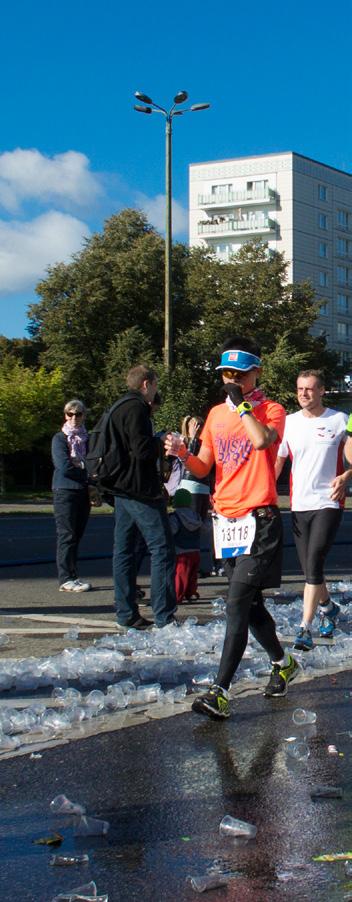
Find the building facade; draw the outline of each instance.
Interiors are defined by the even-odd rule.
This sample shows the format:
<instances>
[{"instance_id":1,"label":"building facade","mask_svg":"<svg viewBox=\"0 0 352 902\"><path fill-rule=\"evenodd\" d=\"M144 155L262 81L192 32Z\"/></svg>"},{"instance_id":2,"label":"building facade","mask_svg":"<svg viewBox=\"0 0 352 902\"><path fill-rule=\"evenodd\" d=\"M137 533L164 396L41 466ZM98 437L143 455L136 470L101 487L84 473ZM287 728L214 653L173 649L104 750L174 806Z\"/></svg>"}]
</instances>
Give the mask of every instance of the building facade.
<instances>
[{"instance_id":1,"label":"building facade","mask_svg":"<svg viewBox=\"0 0 352 902\"><path fill-rule=\"evenodd\" d=\"M328 345L339 352L345 370L352 372L352 175L325 165L293 152L277 153L190 165L190 245L213 248L218 258L227 262L247 240L259 239L267 242L269 251L282 251L288 264L288 281L310 280L321 303L319 314L313 330L315 334L326 334Z\"/></svg>"}]
</instances>

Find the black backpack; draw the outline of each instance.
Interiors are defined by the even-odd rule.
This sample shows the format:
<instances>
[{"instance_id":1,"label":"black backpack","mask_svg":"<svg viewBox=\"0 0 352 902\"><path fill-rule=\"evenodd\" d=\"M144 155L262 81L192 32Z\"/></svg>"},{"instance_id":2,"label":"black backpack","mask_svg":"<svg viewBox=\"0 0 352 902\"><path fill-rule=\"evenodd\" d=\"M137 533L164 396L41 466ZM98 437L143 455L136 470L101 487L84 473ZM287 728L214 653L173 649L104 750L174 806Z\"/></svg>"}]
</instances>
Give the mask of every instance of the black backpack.
<instances>
[{"instance_id":1,"label":"black backpack","mask_svg":"<svg viewBox=\"0 0 352 902\"><path fill-rule=\"evenodd\" d=\"M111 418L115 410L121 405L128 401L129 397L123 397L116 402L112 407L105 411L91 430L89 436L87 455L85 461L87 471L91 481L103 489L112 489L116 482L121 468L122 458L119 437L113 426Z\"/></svg>"}]
</instances>

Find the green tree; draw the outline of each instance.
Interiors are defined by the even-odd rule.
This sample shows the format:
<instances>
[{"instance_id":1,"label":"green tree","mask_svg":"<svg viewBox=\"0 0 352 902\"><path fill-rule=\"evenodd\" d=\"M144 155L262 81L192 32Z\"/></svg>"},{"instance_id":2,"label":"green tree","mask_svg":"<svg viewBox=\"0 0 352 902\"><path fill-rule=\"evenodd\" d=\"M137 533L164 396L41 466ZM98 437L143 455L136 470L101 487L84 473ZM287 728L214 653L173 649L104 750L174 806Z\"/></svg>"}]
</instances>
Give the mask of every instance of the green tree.
<instances>
[{"instance_id":1,"label":"green tree","mask_svg":"<svg viewBox=\"0 0 352 902\"><path fill-rule=\"evenodd\" d=\"M56 369L49 373L42 367L35 372L14 359L8 358L0 366L0 491L3 492L5 487L5 456L18 451L29 450L40 445L44 439L48 439L59 427L62 418L63 396L62 375L60 369Z\"/></svg>"}]
</instances>

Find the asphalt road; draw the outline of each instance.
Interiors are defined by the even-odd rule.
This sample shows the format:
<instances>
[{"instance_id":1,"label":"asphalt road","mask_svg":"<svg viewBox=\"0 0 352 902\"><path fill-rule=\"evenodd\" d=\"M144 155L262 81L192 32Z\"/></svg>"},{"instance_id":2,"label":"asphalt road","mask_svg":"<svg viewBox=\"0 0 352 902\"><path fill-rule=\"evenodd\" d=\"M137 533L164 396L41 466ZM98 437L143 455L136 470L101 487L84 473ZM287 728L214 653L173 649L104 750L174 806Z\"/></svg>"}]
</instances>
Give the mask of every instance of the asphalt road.
<instances>
[{"instance_id":1,"label":"asphalt road","mask_svg":"<svg viewBox=\"0 0 352 902\"><path fill-rule=\"evenodd\" d=\"M351 881L345 876L343 862L321 864L312 860L316 854L351 850L352 740L348 732L352 727L351 674L339 672L337 678L327 677L292 686L286 699L264 701L260 691L232 702L232 718L218 724L188 713L44 751L40 759L14 758L1 763L0 861L2 902L49 902L59 893L94 879L100 893L108 893L109 902L188 902L196 897L186 877L203 873L217 861L234 876L226 889L212 890L204 896L211 902L225 900L233 902L331 902L351 898ZM88 813L111 822L107 837L74 838L71 822L50 814L49 803L59 792L86 806ZM300 730L292 724L292 710L298 705L317 712L317 726L308 729L309 759L296 763L287 756L287 738ZM59 851L63 854L88 852L90 864L69 869L49 867L50 847L33 845L33 840L50 835L57 830L65 837ZM257 839L246 844L219 835L219 823L226 813L258 826ZM310 790L315 783L343 787L343 799L311 801ZM327 753L330 743L335 743L341 756Z\"/></svg>"}]
</instances>

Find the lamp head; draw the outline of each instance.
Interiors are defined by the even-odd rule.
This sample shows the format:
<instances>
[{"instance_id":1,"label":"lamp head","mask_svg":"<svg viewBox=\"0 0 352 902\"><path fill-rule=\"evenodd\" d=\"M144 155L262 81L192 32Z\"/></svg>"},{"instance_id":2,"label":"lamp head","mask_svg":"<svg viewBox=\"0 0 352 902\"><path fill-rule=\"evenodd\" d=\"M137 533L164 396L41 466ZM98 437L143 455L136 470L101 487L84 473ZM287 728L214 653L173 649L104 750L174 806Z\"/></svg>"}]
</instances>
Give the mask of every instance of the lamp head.
<instances>
[{"instance_id":1,"label":"lamp head","mask_svg":"<svg viewBox=\"0 0 352 902\"><path fill-rule=\"evenodd\" d=\"M152 104L153 102L149 96L138 91L137 90L134 94L134 95L137 99L137 100L141 101L146 104Z\"/></svg>"},{"instance_id":2,"label":"lamp head","mask_svg":"<svg viewBox=\"0 0 352 902\"><path fill-rule=\"evenodd\" d=\"M210 104L208 103L202 103L198 104L193 104L191 107L191 111L199 111L204 109L208 109L210 106Z\"/></svg>"},{"instance_id":3,"label":"lamp head","mask_svg":"<svg viewBox=\"0 0 352 902\"><path fill-rule=\"evenodd\" d=\"M139 112L143 113L150 114L153 112L151 108L149 107L138 105L134 105L134 109Z\"/></svg>"},{"instance_id":4,"label":"lamp head","mask_svg":"<svg viewBox=\"0 0 352 902\"><path fill-rule=\"evenodd\" d=\"M175 104L179 104L185 102L188 98L188 93L185 91L179 91L174 98L174 102Z\"/></svg>"}]
</instances>

